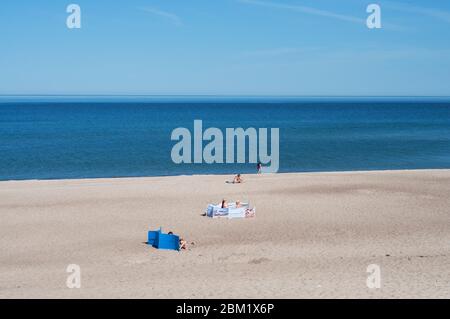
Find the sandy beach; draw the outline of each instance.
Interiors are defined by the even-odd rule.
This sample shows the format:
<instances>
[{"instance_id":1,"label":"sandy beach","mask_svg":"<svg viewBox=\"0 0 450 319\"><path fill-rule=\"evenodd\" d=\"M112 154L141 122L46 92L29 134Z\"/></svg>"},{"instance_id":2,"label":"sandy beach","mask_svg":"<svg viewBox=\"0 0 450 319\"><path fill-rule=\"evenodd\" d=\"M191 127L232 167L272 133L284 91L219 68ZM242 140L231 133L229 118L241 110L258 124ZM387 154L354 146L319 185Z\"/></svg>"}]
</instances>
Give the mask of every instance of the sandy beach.
<instances>
[{"instance_id":1,"label":"sandy beach","mask_svg":"<svg viewBox=\"0 0 450 319\"><path fill-rule=\"evenodd\" d=\"M215 175L170 177L0 182L0 298L450 298L450 170L418 170L414 171L390 171L246 175L244 184L237 185L224 183L233 177ZM206 218L202 215L208 203L223 199L247 201L258 208L256 218L235 220ZM157 250L145 244L147 231L161 226L166 231L171 231L196 244L181 252ZM66 285L68 264L78 264L81 268L81 289L69 289ZM366 284L369 264L379 265L381 270L381 289L369 289Z\"/></svg>"}]
</instances>

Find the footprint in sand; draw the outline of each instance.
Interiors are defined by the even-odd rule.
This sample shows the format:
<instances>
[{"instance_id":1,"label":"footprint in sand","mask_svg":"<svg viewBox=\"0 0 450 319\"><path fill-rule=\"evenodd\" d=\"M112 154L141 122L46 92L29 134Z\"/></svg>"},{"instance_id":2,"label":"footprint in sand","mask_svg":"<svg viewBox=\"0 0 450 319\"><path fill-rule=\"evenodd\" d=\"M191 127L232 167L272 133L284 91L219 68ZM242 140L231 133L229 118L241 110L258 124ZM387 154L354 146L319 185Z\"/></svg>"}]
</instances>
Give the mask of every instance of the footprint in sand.
<instances>
[{"instance_id":1,"label":"footprint in sand","mask_svg":"<svg viewBox=\"0 0 450 319\"><path fill-rule=\"evenodd\" d=\"M270 259L262 257L262 258L253 259L248 262L250 264L259 264L261 263L270 261Z\"/></svg>"}]
</instances>

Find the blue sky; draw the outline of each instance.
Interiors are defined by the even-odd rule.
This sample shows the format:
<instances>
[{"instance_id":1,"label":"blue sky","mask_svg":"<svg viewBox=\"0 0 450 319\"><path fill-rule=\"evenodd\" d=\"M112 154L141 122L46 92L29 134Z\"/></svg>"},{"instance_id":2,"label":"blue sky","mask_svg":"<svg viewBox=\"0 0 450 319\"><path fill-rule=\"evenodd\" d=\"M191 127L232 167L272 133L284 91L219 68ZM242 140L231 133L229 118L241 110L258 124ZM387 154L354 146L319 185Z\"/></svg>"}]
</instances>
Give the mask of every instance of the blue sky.
<instances>
[{"instance_id":1,"label":"blue sky","mask_svg":"<svg viewBox=\"0 0 450 319\"><path fill-rule=\"evenodd\" d=\"M450 95L450 1L362 0L294 0L146 0L110 1L103 0L45 1L1 1L0 10L0 94L85 94L276 95L368 95L375 96L398 95ZM366 27L366 6L371 3L381 4L383 29L371 30ZM67 29L66 24L66 8L71 2L81 6L81 29Z\"/></svg>"}]
</instances>

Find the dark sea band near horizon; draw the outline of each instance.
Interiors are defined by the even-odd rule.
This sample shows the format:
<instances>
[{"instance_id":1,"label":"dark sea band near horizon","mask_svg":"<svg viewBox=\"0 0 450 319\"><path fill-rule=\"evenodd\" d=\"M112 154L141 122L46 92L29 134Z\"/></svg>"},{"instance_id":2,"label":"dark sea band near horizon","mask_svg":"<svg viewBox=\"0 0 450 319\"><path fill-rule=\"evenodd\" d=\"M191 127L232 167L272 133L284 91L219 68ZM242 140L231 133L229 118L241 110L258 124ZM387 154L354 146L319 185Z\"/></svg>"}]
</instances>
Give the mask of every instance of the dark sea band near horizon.
<instances>
[{"instance_id":1,"label":"dark sea band near horizon","mask_svg":"<svg viewBox=\"0 0 450 319\"><path fill-rule=\"evenodd\" d=\"M255 164L174 164L171 159L171 149L176 142L171 141L172 130L178 127L185 127L192 131L194 119L203 120L203 128L216 127L225 132L225 128L280 128L280 172L298 172L450 168L450 98L356 98L236 97L232 98L208 97L147 97L139 96L125 97L107 96L62 97L40 96L1 96L0 101L0 180L93 178L211 174L255 173Z\"/></svg>"}]
</instances>

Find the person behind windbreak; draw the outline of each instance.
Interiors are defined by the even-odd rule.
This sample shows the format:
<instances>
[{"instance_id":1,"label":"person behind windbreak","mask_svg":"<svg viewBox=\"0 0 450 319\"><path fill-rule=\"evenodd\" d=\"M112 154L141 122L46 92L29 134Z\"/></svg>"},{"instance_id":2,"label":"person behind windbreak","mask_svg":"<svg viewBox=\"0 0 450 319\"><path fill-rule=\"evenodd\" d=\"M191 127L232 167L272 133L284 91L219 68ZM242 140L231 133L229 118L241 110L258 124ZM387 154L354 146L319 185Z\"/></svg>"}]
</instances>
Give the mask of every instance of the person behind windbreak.
<instances>
[{"instance_id":1,"label":"person behind windbreak","mask_svg":"<svg viewBox=\"0 0 450 319\"><path fill-rule=\"evenodd\" d=\"M186 249L187 247L187 241L180 237L179 240L180 249ZM168 232L169 235L173 235L173 232L171 231Z\"/></svg>"}]
</instances>

